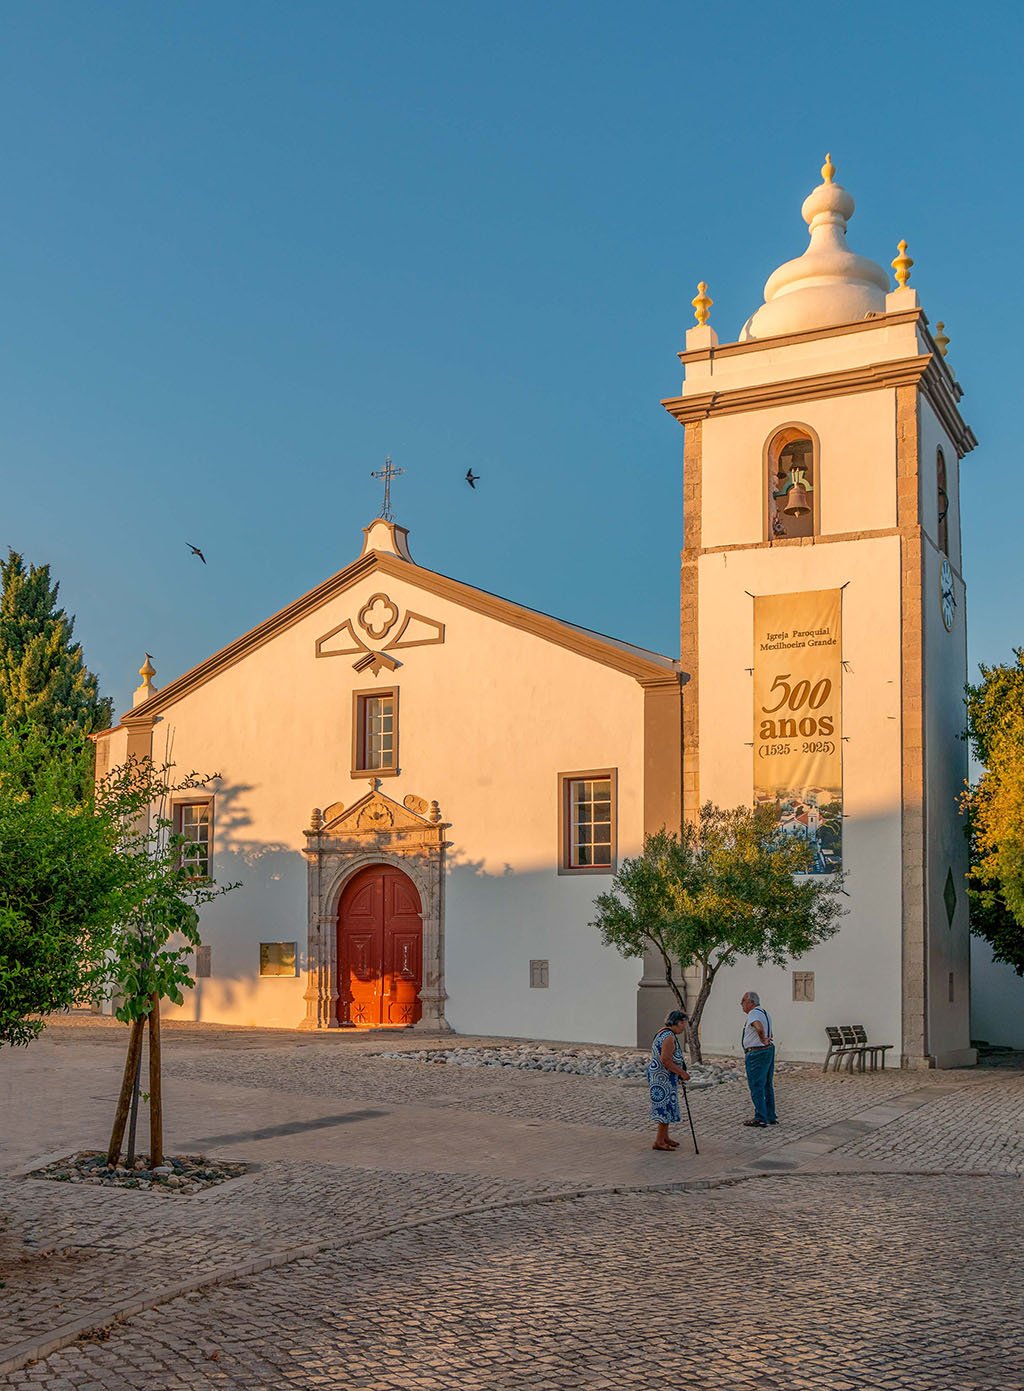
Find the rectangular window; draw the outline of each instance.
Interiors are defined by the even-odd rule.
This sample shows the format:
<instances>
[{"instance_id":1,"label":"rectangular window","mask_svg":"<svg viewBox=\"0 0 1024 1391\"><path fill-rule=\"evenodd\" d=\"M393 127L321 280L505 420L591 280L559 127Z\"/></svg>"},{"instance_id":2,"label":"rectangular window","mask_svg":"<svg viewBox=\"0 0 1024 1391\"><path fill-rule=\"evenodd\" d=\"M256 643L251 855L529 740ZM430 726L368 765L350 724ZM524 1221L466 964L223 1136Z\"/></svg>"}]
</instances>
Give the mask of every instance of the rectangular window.
<instances>
[{"instance_id":1,"label":"rectangular window","mask_svg":"<svg viewBox=\"0 0 1024 1391\"><path fill-rule=\"evenodd\" d=\"M354 693L352 776L391 775L398 773L398 689Z\"/></svg>"},{"instance_id":2,"label":"rectangular window","mask_svg":"<svg viewBox=\"0 0 1024 1391\"><path fill-rule=\"evenodd\" d=\"M598 770L559 775L560 873L614 873L616 858L616 770Z\"/></svg>"},{"instance_id":3,"label":"rectangular window","mask_svg":"<svg viewBox=\"0 0 1024 1391\"><path fill-rule=\"evenodd\" d=\"M181 864L196 878L208 878L211 872L213 847L213 798L175 803L173 809L173 828L176 835L183 837L188 844L181 846Z\"/></svg>"},{"instance_id":4,"label":"rectangular window","mask_svg":"<svg viewBox=\"0 0 1024 1391\"><path fill-rule=\"evenodd\" d=\"M815 997L815 981L813 972L795 971L792 974L792 982L793 992L792 997L795 1002L813 1002Z\"/></svg>"},{"instance_id":5,"label":"rectangular window","mask_svg":"<svg viewBox=\"0 0 1024 1391\"><path fill-rule=\"evenodd\" d=\"M530 988L549 988L549 960L533 959L530 963Z\"/></svg>"},{"instance_id":6,"label":"rectangular window","mask_svg":"<svg viewBox=\"0 0 1024 1391\"><path fill-rule=\"evenodd\" d=\"M291 977L296 976L297 942L263 942L259 943L260 957L260 976Z\"/></svg>"}]
</instances>

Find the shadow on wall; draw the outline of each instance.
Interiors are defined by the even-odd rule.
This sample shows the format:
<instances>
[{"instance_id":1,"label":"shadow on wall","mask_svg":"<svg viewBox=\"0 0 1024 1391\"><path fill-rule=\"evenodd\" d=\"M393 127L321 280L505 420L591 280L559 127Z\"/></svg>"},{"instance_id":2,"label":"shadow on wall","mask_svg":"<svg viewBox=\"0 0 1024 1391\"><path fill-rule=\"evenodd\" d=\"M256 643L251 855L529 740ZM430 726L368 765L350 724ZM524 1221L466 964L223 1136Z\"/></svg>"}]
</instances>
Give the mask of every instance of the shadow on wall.
<instances>
[{"instance_id":1,"label":"shadow on wall","mask_svg":"<svg viewBox=\"0 0 1024 1391\"><path fill-rule=\"evenodd\" d=\"M449 1020L457 1030L552 1037L578 1041L632 1043L635 1032L635 990L643 964L605 947L590 924L594 896L608 887L610 875L559 877L554 862L521 872L506 861L491 872L484 861L455 850L449 853L445 889L446 979ZM256 786L222 781L216 785L214 874L219 883L239 882L242 886L202 909L202 937L211 950L211 977L198 979L177 1015L296 1028L304 1014L303 994L307 968L307 861L298 849L254 837L248 801ZM260 942L295 942L297 971L289 977L260 976ZM530 962L546 962L544 987L535 987Z\"/></svg>"},{"instance_id":2,"label":"shadow on wall","mask_svg":"<svg viewBox=\"0 0 1024 1391\"><path fill-rule=\"evenodd\" d=\"M241 886L201 909L202 942L210 948L212 979L197 977L194 991L187 993L184 1009L196 1021L202 1018L204 1003L213 1007L221 1019L238 1013L262 1022L257 1015L267 1008L266 989L302 980L306 967L306 862L301 852L282 843L264 841L251 836L252 818L246 801L257 785L219 780L213 784L215 803L213 872L218 884L237 883ZM296 970L293 976L260 977L260 942L296 942ZM301 1000L291 991L281 997L283 1016L272 1021L293 1028L302 1016Z\"/></svg>"}]
</instances>

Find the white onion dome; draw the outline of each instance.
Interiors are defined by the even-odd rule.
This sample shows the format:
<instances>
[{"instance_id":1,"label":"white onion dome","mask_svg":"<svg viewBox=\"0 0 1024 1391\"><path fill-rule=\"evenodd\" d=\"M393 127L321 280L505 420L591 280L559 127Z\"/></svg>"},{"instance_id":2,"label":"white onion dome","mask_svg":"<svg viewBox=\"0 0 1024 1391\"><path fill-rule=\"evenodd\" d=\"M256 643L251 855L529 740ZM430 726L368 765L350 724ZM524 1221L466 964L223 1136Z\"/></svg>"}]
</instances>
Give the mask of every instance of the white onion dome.
<instances>
[{"instance_id":1,"label":"white onion dome","mask_svg":"<svg viewBox=\"0 0 1024 1391\"><path fill-rule=\"evenodd\" d=\"M889 281L886 272L876 263L849 250L846 243L847 224L855 209L854 199L846 189L834 182L835 169L828 154L822 172L823 181L807 196L800 211L809 228L810 243L803 255L778 267L766 281L763 304L745 324L739 336L741 341L854 322L873 312L884 312Z\"/></svg>"}]
</instances>

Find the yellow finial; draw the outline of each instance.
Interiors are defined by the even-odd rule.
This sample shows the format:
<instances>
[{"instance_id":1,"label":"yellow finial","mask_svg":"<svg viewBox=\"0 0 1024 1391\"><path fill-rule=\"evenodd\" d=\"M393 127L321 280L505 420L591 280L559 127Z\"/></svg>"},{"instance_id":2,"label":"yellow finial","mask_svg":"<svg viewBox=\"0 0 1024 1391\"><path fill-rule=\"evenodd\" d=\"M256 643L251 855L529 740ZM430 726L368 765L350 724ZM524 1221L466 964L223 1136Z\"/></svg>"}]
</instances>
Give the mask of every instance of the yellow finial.
<instances>
[{"instance_id":1,"label":"yellow finial","mask_svg":"<svg viewBox=\"0 0 1024 1391\"><path fill-rule=\"evenodd\" d=\"M695 317L697 324L704 327L708 322L713 301L707 294L707 282L701 281L697 286L698 294L691 302L695 312Z\"/></svg>"},{"instance_id":2,"label":"yellow finial","mask_svg":"<svg viewBox=\"0 0 1024 1391\"><path fill-rule=\"evenodd\" d=\"M831 160L831 153L826 153L825 162L822 167L820 172L824 182L828 184L832 184L836 170Z\"/></svg>"},{"instance_id":3,"label":"yellow finial","mask_svg":"<svg viewBox=\"0 0 1024 1391\"><path fill-rule=\"evenodd\" d=\"M897 283L900 288L906 288L910 276L911 268L915 261L906 254L908 242L901 240L898 244L898 255L891 263Z\"/></svg>"},{"instance_id":4,"label":"yellow finial","mask_svg":"<svg viewBox=\"0 0 1024 1391\"><path fill-rule=\"evenodd\" d=\"M133 693L133 708L142 704L152 697L157 692L151 680L155 674L155 668L152 663L151 654L146 653L144 662L139 669L140 684Z\"/></svg>"},{"instance_id":5,"label":"yellow finial","mask_svg":"<svg viewBox=\"0 0 1024 1391\"><path fill-rule=\"evenodd\" d=\"M945 334L945 325L943 321L937 321L936 326L937 331L934 336L935 343L944 359L948 354L949 336Z\"/></svg>"}]
</instances>

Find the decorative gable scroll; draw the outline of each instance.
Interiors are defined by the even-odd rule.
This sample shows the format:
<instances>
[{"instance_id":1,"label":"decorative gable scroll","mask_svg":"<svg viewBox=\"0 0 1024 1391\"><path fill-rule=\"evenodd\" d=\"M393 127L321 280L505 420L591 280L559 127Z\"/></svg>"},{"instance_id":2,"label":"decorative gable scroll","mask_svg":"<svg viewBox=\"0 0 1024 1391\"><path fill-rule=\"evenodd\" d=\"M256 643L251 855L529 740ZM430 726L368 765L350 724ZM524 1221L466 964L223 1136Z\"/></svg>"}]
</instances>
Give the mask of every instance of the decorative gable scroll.
<instances>
[{"instance_id":1,"label":"decorative gable scroll","mask_svg":"<svg viewBox=\"0 0 1024 1391\"><path fill-rule=\"evenodd\" d=\"M425 831L432 840L444 828L437 802L431 803L429 815L420 813L409 806L400 804L381 792L376 788L348 807L339 802L324 809L314 808L309 829L304 833L309 837L343 840L383 836L405 838L411 835L418 840ZM409 796L405 802L427 809L426 799Z\"/></svg>"},{"instance_id":2,"label":"decorative gable scroll","mask_svg":"<svg viewBox=\"0 0 1024 1391\"><path fill-rule=\"evenodd\" d=\"M403 615L398 605L383 591L370 596L355 616L347 618L316 641L315 657L356 656L352 665L356 671L372 670L375 677L382 670L394 671L402 663L387 654L393 651L427 645L443 644L445 637L445 624L409 609Z\"/></svg>"}]
</instances>

